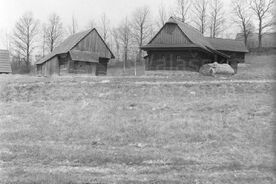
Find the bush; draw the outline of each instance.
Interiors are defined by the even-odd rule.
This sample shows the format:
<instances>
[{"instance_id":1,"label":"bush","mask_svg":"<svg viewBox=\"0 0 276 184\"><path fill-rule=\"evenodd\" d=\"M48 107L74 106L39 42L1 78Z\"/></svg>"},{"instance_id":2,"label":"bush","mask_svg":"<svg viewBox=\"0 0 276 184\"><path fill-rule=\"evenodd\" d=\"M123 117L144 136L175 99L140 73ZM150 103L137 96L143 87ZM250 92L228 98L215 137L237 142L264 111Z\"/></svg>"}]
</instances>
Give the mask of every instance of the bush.
<instances>
[{"instance_id":1,"label":"bush","mask_svg":"<svg viewBox=\"0 0 276 184\"><path fill-rule=\"evenodd\" d=\"M19 61L12 61L11 66L13 75L14 74L29 74L32 70L33 72L34 66L30 65L32 64L27 65L25 62Z\"/></svg>"}]
</instances>

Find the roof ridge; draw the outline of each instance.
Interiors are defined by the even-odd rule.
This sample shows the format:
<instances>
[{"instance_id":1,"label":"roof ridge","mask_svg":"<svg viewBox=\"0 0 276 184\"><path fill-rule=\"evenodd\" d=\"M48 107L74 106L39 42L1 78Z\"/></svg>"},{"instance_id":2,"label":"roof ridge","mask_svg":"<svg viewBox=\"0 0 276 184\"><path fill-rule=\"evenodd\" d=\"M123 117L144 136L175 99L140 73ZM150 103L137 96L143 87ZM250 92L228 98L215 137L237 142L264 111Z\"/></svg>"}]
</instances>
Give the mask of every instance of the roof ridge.
<instances>
[{"instance_id":1,"label":"roof ridge","mask_svg":"<svg viewBox=\"0 0 276 184\"><path fill-rule=\"evenodd\" d=\"M238 40L229 38L216 38L210 37L206 37L205 38L212 39L216 39L227 40L236 41L240 41L242 40Z\"/></svg>"},{"instance_id":2,"label":"roof ridge","mask_svg":"<svg viewBox=\"0 0 276 184\"><path fill-rule=\"evenodd\" d=\"M171 18L176 20L177 21L182 24L184 24L188 26L201 34L202 34L200 31L193 26L185 22L182 22L180 18L178 17L174 17L172 16Z\"/></svg>"}]
</instances>

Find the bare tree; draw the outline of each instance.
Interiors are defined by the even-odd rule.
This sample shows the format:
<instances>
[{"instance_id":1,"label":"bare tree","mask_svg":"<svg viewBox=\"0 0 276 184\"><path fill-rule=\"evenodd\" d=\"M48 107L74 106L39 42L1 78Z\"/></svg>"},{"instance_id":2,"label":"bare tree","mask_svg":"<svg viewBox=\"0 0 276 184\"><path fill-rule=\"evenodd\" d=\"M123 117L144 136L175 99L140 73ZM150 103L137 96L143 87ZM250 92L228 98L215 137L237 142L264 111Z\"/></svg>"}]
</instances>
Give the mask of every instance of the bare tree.
<instances>
[{"instance_id":1,"label":"bare tree","mask_svg":"<svg viewBox=\"0 0 276 184\"><path fill-rule=\"evenodd\" d=\"M166 9L162 3L159 7L158 12L158 17L157 26L160 28L164 26L169 17L168 16L167 10Z\"/></svg>"},{"instance_id":2,"label":"bare tree","mask_svg":"<svg viewBox=\"0 0 276 184\"><path fill-rule=\"evenodd\" d=\"M272 29L273 32L276 32L276 5L274 5L272 9L271 8L273 22Z\"/></svg>"},{"instance_id":3,"label":"bare tree","mask_svg":"<svg viewBox=\"0 0 276 184\"><path fill-rule=\"evenodd\" d=\"M26 13L16 22L14 30L13 39L14 47L15 51L23 60L26 64L29 68L31 55L35 47L35 39L38 34L39 22L33 18L33 17L32 13L28 12L29 13Z\"/></svg>"},{"instance_id":4,"label":"bare tree","mask_svg":"<svg viewBox=\"0 0 276 184\"><path fill-rule=\"evenodd\" d=\"M110 21L107 17L105 13L104 13L101 18L100 20L101 28L100 26L103 38L104 41L106 42L108 38L109 26Z\"/></svg>"},{"instance_id":5,"label":"bare tree","mask_svg":"<svg viewBox=\"0 0 276 184\"><path fill-rule=\"evenodd\" d=\"M210 7L210 37L216 38L214 37L216 37L222 32L224 27L223 28L225 21L225 17L224 15L225 13L223 9L223 4L222 0L211 0Z\"/></svg>"},{"instance_id":6,"label":"bare tree","mask_svg":"<svg viewBox=\"0 0 276 184\"><path fill-rule=\"evenodd\" d=\"M177 4L176 9L176 16L180 17L182 22L187 22L189 17L188 16L189 11L192 3L191 2L190 0L176 0Z\"/></svg>"},{"instance_id":7,"label":"bare tree","mask_svg":"<svg viewBox=\"0 0 276 184\"><path fill-rule=\"evenodd\" d=\"M193 2L194 4L193 3L194 10L194 14L195 18L194 21L197 26L202 34L204 34L206 30L207 26L206 23L207 25L207 7L208 3L207 0L197 0Z\"/></svg>"},{"instance_id":8,"label":"bare tree","mask_svg":"<svg viewBox=\"0 0 276 184\"><path fill-rule=\"evenodd\" d=\"M62 41L64 31L63 30L63 26L61 22L60 18L57 14L53 13L55 14L50 15L47 26L46 27L46 44L49 49L50 52L52 52L55 47Z\"/></svg>"},{"instance_id":9,"label":"bare tree","mask_svg":"<svg viewBox=\"0 0 276 184\"><path fill-rule=\"evenodd\" d=\"M129 22L127 16L124 21L125 22L122 22L118 29L119 37L119 39L121 43L123 49L124 57L124 67L123 65L124 73L126 68L126 63L128 59L128 53L130 49L131 37L131 26Z\"/></svg>"},{"instance_id":10,"label":"bare tree","mask_svg":"<svg viewBox=\"0 0 276 184\"><path fill-rule=\"evenodd\" d=\"M77 20L75 16L72 16L71 23L71 24L68 28L69 34L71 35L76 33L78 29L78 24Z\"/></svg>"},{"instance_id":11,"label":"bare tree","mask_svg":"<svg viewBox=\"0 0 276 184\"><path fill-rule=\"evenodd\" d=\"M239 26L242 32L244 38L244 42L246 46L249 34L251 34L253 30L253 26L251 22L251 15L249 9L249 5L247 0L233 0L232 3L233 12L235 17L235 18L234 22Z\"/></svg>"},{"instance_id":12,"label":"bare tree","mask_svg":"<svg viewBox=\"0 0 276 184\"><path fill-rule=\"evenodd\" d=\"M258 19L258 40L259 42L258 47L261 48L262 46L262 39L263 33L266 28L268 28L273 25L273 22L270 9L271 10L273 8L274 0L251 0L250 3L250 7Z\"/></svg>"},{"instance_id":13,"label":"bare tree","mask_svg":"<svg viewBox=\"0 0 276 184\"><path fill-rule=\"evenodd\" d=\"M142 58L142 50L141 48L146 41L148 40L150 35L152 31L151 27L151 23L149 19L150 13L150 11L148 7L145 6L137 9L136 9L133 15L131 27L132 27L132 33L134 40L135 43L138 48L138 62L140 62ZM136 60L135 62L135 76L136 74Z\"/></svg>"},{"instance_id":14,"label":"bare tree","mask_svg":"<svg viewBox=\"0 0 276 184\"><path fill-rule=\"evenodd\" d=\"M42 27L42 36L41 34L42 38L42 57L44 57L46 52L46 43L47 29L46 25L44 24Z\"/></svg>"},{"instance_id":15,"label":"bare tree","mask_svg":"<svg viewBox=\"0 0 276 184\"><path fill-rule=\"evenodd\" d=\"M112 35L115 43L116 53L116 58L120 59L120 45L119 34L118 29L114 28L112 30Z\"/></svg>"}]
</instances>

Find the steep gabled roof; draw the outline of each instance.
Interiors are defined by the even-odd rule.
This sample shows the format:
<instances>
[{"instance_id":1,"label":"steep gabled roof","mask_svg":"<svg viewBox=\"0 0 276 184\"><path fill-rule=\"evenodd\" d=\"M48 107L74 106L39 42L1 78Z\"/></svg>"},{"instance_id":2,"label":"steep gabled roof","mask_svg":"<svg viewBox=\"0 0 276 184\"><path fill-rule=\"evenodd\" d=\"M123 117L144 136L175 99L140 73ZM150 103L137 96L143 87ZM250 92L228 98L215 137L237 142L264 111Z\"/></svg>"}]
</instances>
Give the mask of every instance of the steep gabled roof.
<instances>
[{"instance_id":1,"label":"steep gabled roof","mask_svg":"<svg viewBox=\"0 0 276 184\"><path fill-rule=\"evenodd\" d=\"M0 50L0 73L9 73L13 72L11 70L11 66L9 58L9 51L7 50Z\"/></svg>"},{"instance_id":2,"label":"steep gabled roof","mask_svg":"<svg viewBox=\"0 0 276 184\"><path fill-rule=\"evenodd\" d=\"M48 55L43 58L37 62L35 63L37 64L41 64L45 62L59 54L67 53L83 39L94 30L96 31L96 32L102 40L109 51L110 51L112 58L114 58L114 55L106 44L101 37L95 28L74 34L70 36L66 39Z\"/></svg>"},{"instance_id":3,"label":"steep gabled roof","mask_svg":"<svg viewBox=\"0 0 276 184\"><path fill-rule=\"evenodd\" d=\"M223 51L243 52L248 52L248 50L245 45L243 41L240 41L231 39L213 38L206 37L206 38L212 45L216 50Z\"/></svg>"},{"instance_id":4,"label":"steep gabled roof","mask_svg":"<svg viewBox=\"0 0 276 184\"><path fill-rule=\"evenodd\" d=\"M177 48L196 47L202 48L208 52L215 53L224 57L229 58L229 56L220 52L213 47L205 38L201 32L200 32L196 29L188 24L182 22L176 18L172 17L171 17L161 29L153 38L147 45L142 47L143 49L156 48L176 48L176 46L178 47ZM165 45L166 44L160 45L153 45L152 42L160 32L167 24L175 24L179 27L183 34L187 36L187 37L192 43L187 45L187 44L178 45L173 46Z\"/></svg>"},{"instance_id":5,"label":"steep gabled roof","mask_svg":"<svg viewBox=\"0 0 276 184\"><path fill-rule=\"evenodd\" d=\"M169 23L176 23L187 37L195 44L204 49L207 49L209 52L209 49L215 49L205 38L202 34L202 33L198 31L198 30L186 23L184 23L177 19L171 17L168 22Z\"/></svg>"}]
</instances>

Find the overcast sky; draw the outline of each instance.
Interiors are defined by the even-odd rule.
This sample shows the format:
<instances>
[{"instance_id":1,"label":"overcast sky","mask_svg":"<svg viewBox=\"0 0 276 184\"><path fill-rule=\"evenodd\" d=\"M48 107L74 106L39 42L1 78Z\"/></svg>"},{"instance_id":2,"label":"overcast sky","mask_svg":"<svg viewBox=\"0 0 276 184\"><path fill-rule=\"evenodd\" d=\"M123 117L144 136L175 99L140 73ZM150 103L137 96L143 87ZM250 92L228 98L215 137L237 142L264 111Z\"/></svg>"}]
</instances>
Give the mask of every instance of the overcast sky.
<instances>
[{"instance_id":1,"label":"overcast sky","mask_svg":"<svg viewBox=\"0 0 276 184\"><path fill-rule=\"evenodd\" d=\"M169 10L173 7L176 1L174 0L0 0L0 39L6 32L11 33L16 21L26 12L29 11L33 12L34 17L42 22L46 22L49 15L55 12L60 16L63 22L64 26L69 24L73 15L77 18L79 26L79 30L84 30L88 23L90 19L94 19L95 21L99 20L101 15L105 13L111 22L111 26L118 24L124 17L132 15L130 14L137 8L146 5L151 9L151 14L153 18L158 14L158 7L162 2ZM229 7L231 0L224 0L225 4L225 10L229 12ZM3 44L0 43L0 49Z\"/></svg>"}]
</instances>

